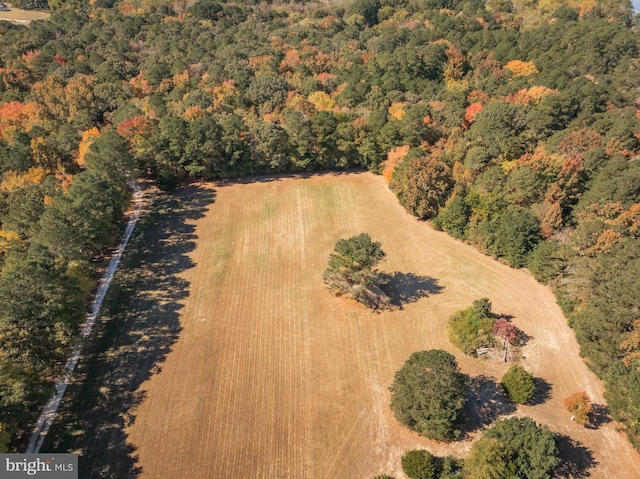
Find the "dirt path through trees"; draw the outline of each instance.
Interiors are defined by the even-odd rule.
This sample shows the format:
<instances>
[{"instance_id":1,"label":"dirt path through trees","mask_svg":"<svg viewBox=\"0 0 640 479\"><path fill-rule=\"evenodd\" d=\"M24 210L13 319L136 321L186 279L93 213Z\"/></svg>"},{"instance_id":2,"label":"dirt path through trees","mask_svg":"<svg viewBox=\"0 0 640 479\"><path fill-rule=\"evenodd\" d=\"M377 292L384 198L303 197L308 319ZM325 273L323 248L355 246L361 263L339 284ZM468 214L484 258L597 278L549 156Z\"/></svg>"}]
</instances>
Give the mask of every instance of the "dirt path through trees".
<instances>
[{"instance_id":1,"label":"dirt path through trees","mask_svg":"<svg viewBox=\"0 0 640 479\"><path fill-rule=\"evenodd\" d=\"M78 341L65 365L64 374L55 382L55 393L45 405L42 412L30 437L26 452L31 454L39 452L53 422L81 355L84 341L90 336L101 309L103 302L115 275L121 258L127 246L142 211L143 199L141 188L132 180L129 185L133 191L131 209L126 228L122 239L115 250L106 270L101 279L94 298L91 304L91 310L86 316L86 320L81 329Z\"/></svg>"}]
</instances>

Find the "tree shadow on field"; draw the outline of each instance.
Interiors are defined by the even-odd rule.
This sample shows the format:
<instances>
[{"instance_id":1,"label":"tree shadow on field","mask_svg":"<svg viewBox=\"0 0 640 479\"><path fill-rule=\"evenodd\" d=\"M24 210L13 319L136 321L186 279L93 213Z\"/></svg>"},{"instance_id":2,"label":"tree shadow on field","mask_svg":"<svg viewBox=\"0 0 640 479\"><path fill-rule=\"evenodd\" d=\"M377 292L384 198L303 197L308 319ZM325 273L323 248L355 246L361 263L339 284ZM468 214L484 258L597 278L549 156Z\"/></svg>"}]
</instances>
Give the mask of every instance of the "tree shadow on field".
<instances>
[{"instance_id":1,"label":"tree shadow on field","mask_svg":"<svg viewBox=\"0 0 640 479\"><path fill-rule=\"evenodd\" d=\"M515 412L516 408L506 395L501 385L493 378L482 376L472 377L467 402L463 410L464 422L461 435L466 436L491 424L503 416L509 415Z\"/></svg>"},{"instance_id":2,"label":"tree shadow on field","mask_svg":"<svg viewBox=\"0 0 640 479\"><path fill-rule=\"evenodd\" d=\"M609 411L608 407L605 405L594 403L592 406L592 412L590 416L590 420L585 426L586 428L591 429L598 429L604 424L608 423L612 421Z\"/></svg>"},{"instance_id":3,"label":"tree shadow on field","mask_svg":"<svg viewBox=\"0 0 640 479\"><path fill-rule=\"evenodd\" d=\"M544 403L551 398L551 393L552 385L542 378L538 377L534 377L533 382L535 387L533 396L531 400L526 403L529 405L539 405Z\"/></svg>"},{"instance_id":4,"label":"tree shadow on field","mask_svg":"<svg viewBox=\"0 0 640 479\"><path fill-rule=\"evenodd\" d=\"M390 274L385 273L381 274L383 282L382 289L389 297L393 305L402 310L404 304L413 303L427 296L440 293L445 288L438 284L437 279L431 277L418 275L411 273L405 273L396 271Z\"/></svg>"},{"instance_id":5,"label":"tree shadow on field","mask_svg":"<svg viewBox=\"0 0 640 479\"><path fill-rule=\"evenodd\" d=\"M561 458L561 463L556 467L554 477L560 477L578 479L590 477L591 475L589 470L598 464L594 458L592 451L579 442L568 436L556 433L556 440Z\"/></svg>"},{"instance_id":6,"label":"tree shadow on field","mask_svg":"<svg viewBox=\"0 0 640 479\"><path fill-rule=\"evenodd\" d=\"M163 363L180 333L180 311L189 293L190 283L178 276L195 265L187 254L195 249L197 236L193 225L187 222L203 217L207 209L215 200L215 191L203 187L191 186L178 190L174 195L158 194L151 212L142 217L104 303L101 319L96 325L95 335L85 347L81 361L43 449L52 452L80 451L79 478L109 479L138 477L142 471L133 445L129 443L126 428L136 421L136 408L146 396L140 386L153 375L159 373Z\"/></svg>"}]
</instances>

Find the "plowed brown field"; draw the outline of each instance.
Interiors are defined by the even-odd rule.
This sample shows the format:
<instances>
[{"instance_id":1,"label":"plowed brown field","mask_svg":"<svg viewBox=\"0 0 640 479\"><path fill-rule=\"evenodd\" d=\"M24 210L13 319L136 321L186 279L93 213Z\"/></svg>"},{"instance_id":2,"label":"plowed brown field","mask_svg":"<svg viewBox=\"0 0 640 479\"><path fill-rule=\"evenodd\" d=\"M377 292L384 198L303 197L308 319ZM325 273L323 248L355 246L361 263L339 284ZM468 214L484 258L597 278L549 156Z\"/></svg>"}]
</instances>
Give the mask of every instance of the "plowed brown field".
<instances>
[{"instance_id":1,"label":"plowed brown field","mask_svg":"<svg viewBox=\"0 0 640 479\"><path fill-rule=\"evenodd\" d=\"M563 470L581 477L621 479L638 477L640 458L612 422L602 421L595 430L575 425L561 405L564 398L577 390L587 390L597 403L603 404L601 384L578 357L578 346L550 290L536 283L529 272L508 268L406 214L381 178L367 173L266 179L243 184L201 185L180 192L178 201L187 204L193 191L216 189L215 203L212 199L199 219L184 219L192 230L196 248L186 253L189 264L177 276L188 287L179 314L180 331L159 371L139 386L140 403L129 411L125 438L143 478L172 479L222 478L369 479L382 472L404 478L399 461L404 450L424 446L437 455L464 455L490 419L510 414L527 415L560 434L562 449L568 460ZM473 426L468 428L464 440L447 445L426 440L399 426L390 412L388 388L396 371L414 351L441 347L455 354L463 371L475 377L474 405L467 413ZM511 315L515 324L532 337L522 351L522 364L538 378L543 392L534 405L515 408L505 404L492 378L499 378L508 366L500 362L467 358L447 342L446 330L447 317L481 297L490 297L495 312ZM393 274L394 297L403 305L400 310L374 314L355 302L331 296L322 283L322 273L336 240L366 231L382 243L388 257L380 269ZM139 291L138 297L170 296L172 291ZM120 365L135 369L137 364Z\"/></svg>"}]
</instances>

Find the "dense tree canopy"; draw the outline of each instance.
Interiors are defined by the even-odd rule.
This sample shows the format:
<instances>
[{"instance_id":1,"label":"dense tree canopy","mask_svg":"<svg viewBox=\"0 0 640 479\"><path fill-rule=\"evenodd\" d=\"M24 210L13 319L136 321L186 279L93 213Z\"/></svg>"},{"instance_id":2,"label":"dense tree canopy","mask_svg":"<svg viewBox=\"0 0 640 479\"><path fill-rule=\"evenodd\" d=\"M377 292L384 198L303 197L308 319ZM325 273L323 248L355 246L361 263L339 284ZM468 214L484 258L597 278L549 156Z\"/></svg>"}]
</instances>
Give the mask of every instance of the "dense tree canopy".
<instances>
[{"instance_id":1,"label":"dense tree canopy","mask_svg":"<svg viewBox=\"0 0 640 479\"><path fill-rule=\"evenodd\" d=\"M41 375L51 374L68 351L74 328L82 321L84 304L80 289L55 266L50 258L37 258L29 257L4 268L0 281L0 337L2 341L0 361L9 362L25 370Z\"/></svg>"}]
</instances>

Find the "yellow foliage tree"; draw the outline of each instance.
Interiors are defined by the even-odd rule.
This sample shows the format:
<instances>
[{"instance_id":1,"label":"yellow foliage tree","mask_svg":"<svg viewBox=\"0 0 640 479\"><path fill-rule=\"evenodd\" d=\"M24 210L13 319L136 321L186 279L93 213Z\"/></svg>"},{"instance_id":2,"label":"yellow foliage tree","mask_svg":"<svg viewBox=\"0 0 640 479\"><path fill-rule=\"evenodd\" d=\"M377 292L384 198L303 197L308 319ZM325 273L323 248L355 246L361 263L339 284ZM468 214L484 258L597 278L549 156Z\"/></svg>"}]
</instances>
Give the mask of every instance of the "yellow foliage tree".
<instances>
[{"instance_id":1,"label":"yellow foliage tree","mask_svg":"<svg viewBox=\"0 0 640 479\"><path fill-rule=\"evenodd\" d=\"M625 340L620 345L620 349L623 350L623 356L622 360L628 367L635 363L639 365L637 367L640 371L640 319L636 319L633 324L633 328Z\"/></svg>"},{"instance_id":2,"label":"yellow foliage tree","mask_svg":"<svg viewBox=\"0 0 640 479\"><path fill-rule=\"evenodd\" d=\"M554 94L558 92L557 90L548 88L544 86L533 86L528 90L527 95L527 103L530 105L537 105L545 97Z\"/></svg>"},{"instance_id":3,"label":"yellow foliage tree","mask_svg":"<svg viewBox=\"0 0 640 479\"><path fill-rule=\"evenodd\" d=\"M96 138L100 136L100 132L97 127L93 127L83 132L82 138L78 150L78 154L76 160L77 164L81 167L85 166L85 155L87 154L92 143Z\"/></svg>"},{"instance_id":4,"label":"yellow foliage tree","mask_svg":"<svg viewBox=\"0 0 640 479\"><path fill-rule=\"evenodd\" d=\"M138 98L142 98L150 94L153 90L152 86L148 82L145 77L144 72L140 72L137 76L130 79L129 82L132 86L134 95Z\"/></svg>"},{"instance_id":5,"label":"yellow foliage tree","mask_svg":"<svg viewBox=\"0 0 640 479\"><path fill-rule=\"evenodd\" d=\"M11 101L0 106L0 139L4 139L10 142L17 131L28 131L33 126L38 124L38 112L39 108L36 103L32 102L24 104L17 101Z\"/></svg>"},{"instance_id":6,"label":"yellow foliage tree","mask_svg":"<svg viewBox=\"0 0 640 479\"><path fill-rule=\"evenodd\" d=\"M308 96L308 101L313 104L315 108L319 111L332 111L335 105L335 101L326 93L322 91L315 91Z\"/></svg>"},{"instance_id":7,"label":"yellow foliage tree","mask_svg":"<svg viewBox=\"0 0 640 479\"><path fill-rule=\"evenodd\" d=\"M571 2L570 6L578 9L580 18L588 17L596 13L598 8L599 4L596 0L583 0L576 2Z\"/></svg>"},{"instance_id":8,"label":"yellow foliage tree","mask_svg":"<svg viewBox=\"0 0 640 479\"><path fill-rule=\"evenodd\" d=\"M49 171L53 171L61 169L62 161L58 151L57 151L49 145L43 137L32 138L30 144L32 157L36 164Z\"/></svg>"},{"instance_id":9,"label":"yellow foliage tree","mask_svg":"<svg viewBox=\"0 0 640 479\"><path fill-rule=\"evenodd\" d=\"M182 73L174 74L172 78L173 85L176 86L183 86L187 84L188 84L190 78L188 70L185 69Z\"/></svg>"},{"instance_id":10,"label":"yellow foliage tree","mask_svg":"<svg viewBox=\"0 0 640 479\"><path fill-rule=\"evenodd\" d=\"M564 405L567 410L574 415L573 419L579 424L584 425L588 423L593 409L591 401L588 395L583 391L577 392L568 397L564 401Z\"/></svg>"},{"instance_id":11,"label":"yellow foliage tree","mask_svg":"<svg viewBox=\"0 0 640 479\"><path fill-rule=\"evenodd\" d=\"M214 87L213 90L213 105L214 109L218 109L225 104L225 100L234 96L239 95L239 91L235 85L235 82L232 80L225 80L222 84Z\"/></svg>"},{"instance_id":12,"label":"yellow foliage tree","mask_svg":"<svg viewBox=\"0 0 640 479\"><path fill-rule=\"evenodd\" d=\"M557 90L550 89L544 86L535 86L529 89L525 88L520 90L517 92L506 97L506 101L512 104L531 105L537 105L545 97L557 93Z\"/></svg>"},{"instance_id":13,"label":"yellow foliage tree","mask_svg":"<svg viewBox=\"0 0 640 479\"><path fill-rule=\"evenodd\" d=\"M30 184L40 184L44 181L48 174L48 171L41 167L32 167L25 173L21 175L11 170L7 172L3 175L2 182L0 182L0 191L10 193Z\"/></svg>"},{"instance_id":14,"label":"yellow foliage tree","mask_svg":"<svg viewBox=\"0 0 640 479\"><path fill-rule=\"evenodd\" d=\"M252 68L257 72L267 72L273 70L272 63L274 59L273 55L263 55L261 56L251 57L248 59L249 65Z\"/></svg>"},{"instance_id":15,"label":"yellow foliage tree","mask_svg":"<svg viewBox=\"0 0 640 479\"><path fill-rule=\"evenodd\" d=\"M447 61L444 73L445 79L447 83L462 80L464 73L464 66L466 59L464 55L452 43L446 51Z\"/></svg>"},{"instance_id":16,"label":"yellow foliage tree","mask_svg":"<svg viewBox=\"0 0 640 479\"><path fill-rule=\"evenodd\" d=\"M0 255L6 255L10 249L20 242L20 236L17 232L11 231L7 231L0 229Z\"/></svg>"},{"instance_id":17,"label":"yellow foliage tree","mask_svg":"<svg viewBox=\"0 0 640 479\"><path fill-rule=\"evenodd\" d=\"M637 238L640 238L640 203L634 203L629 209L629 210L622 213L619 218L619 222L626 227L629 233L633 235Z\"/></svg>"},{"instance_id":18,"label":"yellow foliage tree","mask_svg":"<svg viewBox=\"0 0 640 479\"><path fill-rule=\"evenodd\" d=\"M96 77L88 75L78 75L71 78L68 82L65 88L65 100L68 107L68 116L67 120L70 124L76 117L81 110L92 111L96 109L95 103L94 88L97 81Z\"/></svg>"},{"instance_id":19,"label":"yellow foliage tree","mask_svg":"<svg viewBox=\"0 0 640 479\"><path fill-rule=\"evenodd\" d=\"M405 145L396 147L389 152L387 156L387 159L384 163L384 168L382 174L388 184L390 182L392 178L394 169L399 162L401 160L407 155L410 149L410 145Z\"/></svg>"},{"instance_id":20,"label":"yellow foliage tree","mask_svg":"<svg viewBox=\"0 0 640 479\"><path fill-rule=\"evenodd\" d=\"M286 50L284 58L280 64L280 68L282 71L289 70L293 71L299 66L301 58L300 52L296 48L291 48Z\"/></svg>"},{"instance_id":21,"label":"yellow foliage tree","mask_svg":"<svg viewBox=\"0 0 640 479\"><path fill-rule=\"evenodd\" d=\"M393 102L388 109L388 113L390 117L398 121L402 120L406 112L404 108L407 104L403 102Z\"/></svg>"},{"instance_id":22,"label":"yellow foliage tree","mask_svg":"<svg viewBox=\"0 0 640 479\"><path fill-rule=\"evenodd\" d=\"M533 62L526 62L519 60L513 60L508 62L505 66L505 68L511 71L514 76L528 76L533 74L540 73Z\"/></svg>"},{"instance_id":23,"label":"yellow foliage tree","mask_svg":"<svg viewBox=\"0 0 640 479\"><path fill-rule=\"evenodd\" d=\"M184 118L188 121L193 121L201 118L204 117L204 112L201 107L197 106L193 106L188 108L187 108L184 113Z\"/></svg>"},{"instance_id":24,"label":"yellow foliage tree","mask_svg":"<svg viewBox=\"0 0 640 479\"><path fill-rule=\"evenodd\" d=\"M61 75L53 74L48 76L42 81L35 83L31 90L31 95L42 107L39 111L42 120L51 120L57 122L61 120L72 123L80 111L94 111L96 107L93 93L96 80L95 76L85 75L75 75L67 83Z\"/></svg>"}]
</instances>

